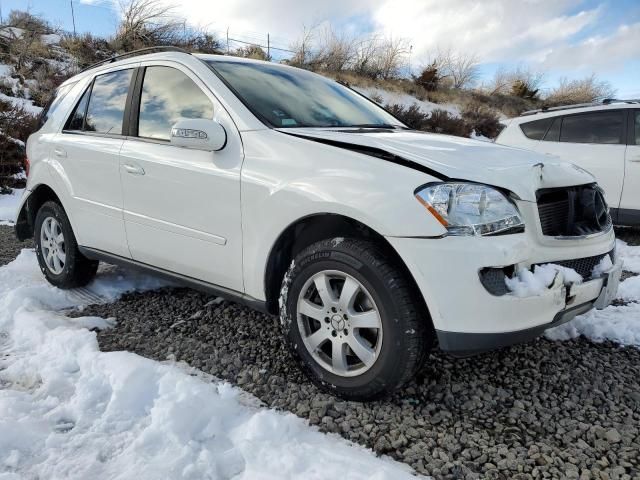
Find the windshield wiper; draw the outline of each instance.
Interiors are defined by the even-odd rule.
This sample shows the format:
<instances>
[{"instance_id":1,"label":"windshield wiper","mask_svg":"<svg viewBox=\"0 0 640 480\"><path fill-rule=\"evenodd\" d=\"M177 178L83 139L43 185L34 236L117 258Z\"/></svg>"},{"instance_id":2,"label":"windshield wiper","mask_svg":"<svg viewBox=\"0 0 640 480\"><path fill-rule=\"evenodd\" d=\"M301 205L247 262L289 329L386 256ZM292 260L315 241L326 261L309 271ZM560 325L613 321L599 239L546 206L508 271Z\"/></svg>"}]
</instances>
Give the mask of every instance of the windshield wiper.
<instances>
[{"instance_id":1,"label":"windshield wiper","mask_svg":"<svg viewBox=\"0 0 640 480\"><path fill-rule=\"evenodd\" d=\"M384 124L356 124L343 126L340 128L370 128L391 129L402 129L403 127L399 125L388 124L382 123Z\"/></svg>"}]
</instances>

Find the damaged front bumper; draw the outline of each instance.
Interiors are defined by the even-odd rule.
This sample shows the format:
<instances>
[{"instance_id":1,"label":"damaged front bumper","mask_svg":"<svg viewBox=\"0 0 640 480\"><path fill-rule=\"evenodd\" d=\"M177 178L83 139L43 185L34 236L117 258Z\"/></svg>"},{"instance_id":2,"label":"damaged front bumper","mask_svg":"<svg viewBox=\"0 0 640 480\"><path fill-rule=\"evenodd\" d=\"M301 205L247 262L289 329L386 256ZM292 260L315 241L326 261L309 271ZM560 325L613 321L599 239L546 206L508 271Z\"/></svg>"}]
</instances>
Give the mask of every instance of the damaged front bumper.
<instances>
[{"instance_id":1,"label":"damaged front bumper","mask_svg":"<svg viewBox=\"0 0 640 480\"><path fill-rule=\"evenodd\" d=\"M425 299L442 349L460 357L531 340L546 330L566 322L594 308L604 308L615 298L623 265L615 256L615 239L612 233L589 240L562 242L556 245L535 245L525 233L498 237L452 237L441 239L387 238L407 264ZM599 278L585 278L585 282L566 285L562 275L558 274L552 284L540 294L519 297L509 293L498 295L490 293L480 280L479 272L487 267L526 268L561 260L600 257L611 255L612 267Z\"/></svg>"}]
</instances>

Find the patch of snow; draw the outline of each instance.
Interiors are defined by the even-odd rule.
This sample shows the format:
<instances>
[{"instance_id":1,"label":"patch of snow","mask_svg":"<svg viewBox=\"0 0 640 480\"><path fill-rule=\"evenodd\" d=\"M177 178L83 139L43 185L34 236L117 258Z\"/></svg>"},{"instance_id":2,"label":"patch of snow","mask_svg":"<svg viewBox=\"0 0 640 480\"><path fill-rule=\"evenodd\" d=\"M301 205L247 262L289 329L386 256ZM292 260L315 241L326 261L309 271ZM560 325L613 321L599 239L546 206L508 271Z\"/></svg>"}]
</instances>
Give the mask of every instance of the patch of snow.
<instances>
[{"instance_id":1,"label":"patch of snow","mask_svg":"<svg viewBox=\"0 0 640 480\"><path fill-rule=\"evenodd\" d=\"M552 340L567 340L575 338L581 335L596 343L609 340L624 346L633 346L640 347L640 303L632 303L624 306L610 306L603 310L592 310L565 324L546 331L545 336ZM622 284L630 281L626 279Z\"/></svg>"},{"instance_id":2,"label":"patch of snow","mask_svg":"<svg viewBox=\"0 0 640 480\"><path fill-rule=\"evenodd\" d=\"M126 352L99 352L95 333L88 328L108 328L114 322L94 317L68 318L60 310L78 305L73 294L48 285L41 274L33 251L24 250L14 262L0 268L0 447L0 465L9 478L55 478L76 479L97 478L128 479L183 478L288 479L329 478L369 479L414 479L408 466L383 458L377 458L372 452L336 436L321 433L296 416L258 407L256 399L236 388L175 363L161 363ZM114 298L126 290L158 286L155 280L117 269L115 273L99 275L87 288Z\"/></svg>"},{"instance_id":3,"label":"patch of snow","mask_svg":"<svg viewBox=\"0 0 640 480\"><path fill-rule=\"evenodd\" d=\"M42 43L48 45L59 44L61 40L61 35L57 34L44 34L40 36L40 39Z\"/></svg>"},{"instance_id":4,"label":"patch of snow","mask_svg":"<svg viewBox=\"0 0 640 480\"><path fill-rule=\"evenodd\" d=\"M391 104L397 104L409 107L416 103L424 113L429 113L436 109L445 110L455 117L460 117L460 111L458 106L454 104L438 104L427 101L422 101L411 95L404 93L398 93L375 87L354 87L355 90L369 98L379 97L382 98L382 105Z\"/></svg>"},{"instance_id":5,"label":"patch of snow","mask_svg":"<svg viewBox=\"0 0 640 480\"><path fill-rule=\"evenodd\" d=\"M560 274L564 285L579 284L583 281L582 276L572 269L558 265L553 264L535 265L533 272L528 269L519 269L514 277L509 278L505 278L505 283L514 296L521 297L539 296L546 292Z\"/></svg>"},{"instance_id":6,"label":"patch of snow","mask_svg":"<svg viewBox=\"0 0 640 480\"><path fill-rule=\"evenodd\" d=\"M591 274L592 278L600 277L609 272L613 266L613 264L609 255L605 255L601 260L592 270Z\"/></svg>"},{"instance_id":7,"label":"patch of snow","mask_svg":"<svg viewBox=\"0 0 640 480\"><path fill-rule=\"evenodd\" d=\"M13 225L17 216L17 209L23 193L25 189L15 189L9 194L0 194L0 225Z\"/></svg>"},{"instance_id":8,"label":"patch of snow","mask_svg":"<svg viewBox=\"0 0 640 480\"><path fill-rule=\"evenodd\" d=\"M13 72L13 67L11 66L6 64L0 63L0 78L3 77L10 77L10 76Z\"/></svg>"},{"instance_id":9,"label":"patch of snow","mask_svg":"<svg viewBox=\"0 0 640 480\"><path fill-rule=\"evenodd\" d=\"M624 269L630 272L640 274L640 247L630 246L625 242L618 239L616 242L616 249L618 256L624 260Z\"/></svg>"},{"instance_id":10,"label":"patch of snow","mask_svg":"<svg viewBox=\"0 0 640 480\"><path fill-rule=\"evenodd\" d=\"M624 346L633 346L640 347L640 275L626 279L620 283L617 296L620 300L631 302L626 305L616 306L610 306L602 310L592 310L563 325L550 329L545 332L546 337L553 340L568 340L582 335L594 342L609 340ZM637 269L640 265L634 262L640 262L640 246L630 246L618 239L617 248L618 253L623 262L624 269L630 271L629 264Z\"/></svg>"},{"instance_id":11,"label":"patch of snow","mask_svg":"<svg viewBox=\"0 0 640 480\"><path fill-rule=\"evenodd\" d=\"M19 98L10 96L0 93L0 100L3 100L9 102L18 107L22 107L24 110L33 115L39 115L43 108L33 105L33 101L23 98Z\"/></svg>"},{"instance_id":12,"label":"patch of snow","mask_svg":"<svg viewBox=\"0 0 640 480\"><path fill-rule=\"evenodd\" d=\"M21 38L24 32L24 29L16 27L4 27L0 28L0 37L11 38Z\"/></svg>"}]
</instances>

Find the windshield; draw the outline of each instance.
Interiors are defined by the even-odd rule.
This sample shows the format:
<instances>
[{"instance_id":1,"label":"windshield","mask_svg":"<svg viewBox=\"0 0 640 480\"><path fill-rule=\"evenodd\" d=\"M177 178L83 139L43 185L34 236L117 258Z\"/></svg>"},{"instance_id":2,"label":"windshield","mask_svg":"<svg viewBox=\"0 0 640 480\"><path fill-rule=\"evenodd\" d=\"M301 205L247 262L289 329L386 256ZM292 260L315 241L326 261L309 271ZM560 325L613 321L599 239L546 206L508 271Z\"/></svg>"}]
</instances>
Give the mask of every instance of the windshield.
<instances>
[{"instance_id":1,"label":"windshield","mask_svg":"<svg viewBox=\"0 0 640 480\"><path fill-rule=\"evenodd\" d=\"M407 128L403 124L375 104L346 87L315 73L300 69L278 65L228 60L210 60L206 62L227 82L237 95L253 113L270 126L278 128L309 127L351 127L374 128Z\"/></svg>"}]
</instances>

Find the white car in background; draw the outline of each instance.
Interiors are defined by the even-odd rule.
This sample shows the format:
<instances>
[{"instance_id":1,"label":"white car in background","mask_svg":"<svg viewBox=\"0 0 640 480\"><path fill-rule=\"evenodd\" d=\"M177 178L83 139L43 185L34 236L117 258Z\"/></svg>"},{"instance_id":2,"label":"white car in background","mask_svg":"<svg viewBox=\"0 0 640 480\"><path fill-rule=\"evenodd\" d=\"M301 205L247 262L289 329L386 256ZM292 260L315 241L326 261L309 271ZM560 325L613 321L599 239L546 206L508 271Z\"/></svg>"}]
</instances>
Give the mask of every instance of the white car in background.
<instances>
[{"instance_id":1,"label":"white car in background","mask_svg":"<svg viewBox=\"0 0 640 480\"><path fill-rule=\"evenodd\" d=\"M603 189L611 211L613 222L620 225L640 225L640 100L606 100L601 104L586 104L544 109L528 112L512 120L496 139L496 143L533 150L571 162L591 172Z\"/></svg>"},{"instance_id":2,"label":"white car in background","mask_svg":"<svg viewBox=\"0 0 640 480\"><path fill-rule=\"evenodd\" d=\"M15 230L20 239L34 237L41 270L51 284L67 289L87 284L96 273L98 260L140 268L277 315L295 357L317 385L350 399L372 399L401 386L420 369L436 339L441 349L461 355L524 341L593 308L604 308L615 296L622 266L616 257L614 233L603 196L590 173L535 153L462 138L413 131L365 97L322 76L293 67L235 57L190 54L164 49L158 53L136 52L104 62L64 82L42 116L38 130L28 140L29 175ZM263 316L264 329L281 328Z\"/></svg>"}]
</instances>

